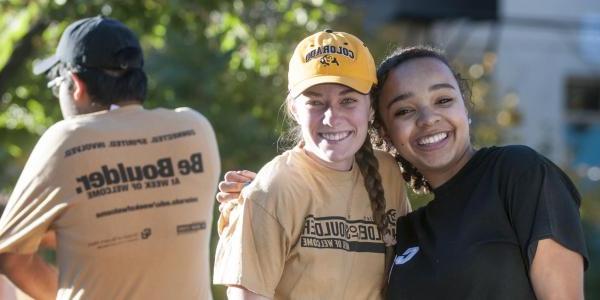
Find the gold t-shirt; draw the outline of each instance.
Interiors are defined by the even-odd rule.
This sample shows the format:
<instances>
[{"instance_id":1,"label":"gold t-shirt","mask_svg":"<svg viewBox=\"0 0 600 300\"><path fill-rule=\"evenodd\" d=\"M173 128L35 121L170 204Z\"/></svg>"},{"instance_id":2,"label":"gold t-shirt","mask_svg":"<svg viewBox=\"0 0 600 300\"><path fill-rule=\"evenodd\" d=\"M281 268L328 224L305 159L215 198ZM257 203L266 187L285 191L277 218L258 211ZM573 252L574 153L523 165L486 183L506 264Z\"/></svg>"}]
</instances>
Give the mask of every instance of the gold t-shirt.
<instances>
[{"instance_id":1,"label":"gold t-shirt","mask_svg":"<svg viewBox=\"0 0 600 300\"><path fill-rule=\"evenodd\" d=\"M358 166L354 163L351 171L341 172L324 167L306 155L303 149L296 147L275 158L260 170L255 180L243 190L237 204L225 210L220 220L220 238L216 254L213 284L238 285L258 294L274 299L381 299L380 291L386 275L384 269L384 246L376 226L373 222L371 204ZM386 199L386 212L394 235L397 216L406 214L410 209L399 168L393 158L387 153L376 151Z\"/></svg>"},{"instance_id":2,"label":"gold t-shirt","mask_svg":"<svg viewBox=\"0 0 600 300\"><path fill-rule=\"evenodd\" d=\"M35 147L12 193L0 222L0 252L33 253L38 249L40 240L47 230L55 230L57 237L57 263L59 270L59 284L58 299L210 299L209 244L214 197L220 171L219 154L213 129L204 116L189 108L170 110L160 108L147 110L138 105L130 105L113 110L83 115L58 122L45 132Z\"/></svg>"}]
</instances>

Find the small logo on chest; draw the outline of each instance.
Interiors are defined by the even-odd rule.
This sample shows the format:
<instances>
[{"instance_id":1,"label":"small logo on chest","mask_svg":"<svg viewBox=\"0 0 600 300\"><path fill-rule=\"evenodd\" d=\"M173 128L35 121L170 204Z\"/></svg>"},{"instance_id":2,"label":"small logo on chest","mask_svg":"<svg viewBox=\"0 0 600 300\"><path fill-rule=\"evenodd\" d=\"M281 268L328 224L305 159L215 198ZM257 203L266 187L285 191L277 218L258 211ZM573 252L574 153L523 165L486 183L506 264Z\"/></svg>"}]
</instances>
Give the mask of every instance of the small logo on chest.
<instances>
[{"instance_id":1,"label":"small logo on chest","mask_svg":"<svg viewBox=\"0 0 600 300\"><path fill-rule=\"evenodd\" d=\"M418 246L416 247L411 247L405 250L403 254L401 255L396 255L394 262L395 265L399 265L404 264L412 259L418 252L420 248Z\"/></svg>"}]
</instances>

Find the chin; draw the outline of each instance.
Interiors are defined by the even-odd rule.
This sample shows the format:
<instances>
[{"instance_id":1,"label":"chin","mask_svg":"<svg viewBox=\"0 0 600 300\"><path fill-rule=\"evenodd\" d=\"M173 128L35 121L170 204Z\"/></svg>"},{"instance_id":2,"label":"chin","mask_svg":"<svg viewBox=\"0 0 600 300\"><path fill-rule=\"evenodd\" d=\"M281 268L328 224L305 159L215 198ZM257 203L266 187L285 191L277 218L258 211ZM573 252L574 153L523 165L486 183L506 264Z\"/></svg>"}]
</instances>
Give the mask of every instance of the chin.
<instances>
[{"instance_id":1,"label":"chin","mask_svg":"<svg viewBox=\"0 0 600 300\"><path fill-rule=\"evenodd\" d=\"M339 162L347 159L353 156L347 153L349 152L345 149L341 150L340 148L340 150L332 151L331 150L327 151L328 150L323 151L324 156L323 154L324 159L326 157L328 162Z\"/></svg>"},{"instance_id":2,"label":"chin","mask_svg":"<svg viewBox=\"0 0 600 300\"><path fill-rule=\"evenodd\" d=\"M354 156L340 153L328 153L326 152L319 156L319 158L323 161L329 164L338 164L350 161L354 159Z\"/></svg>"},{"instance_id":3,"label":"chin","mask_svg":"<svg viewBox=\"0 0 600 300\"><path fill-rule=\"evenodd\" d=\"M447 168L451 165L451 160L447 159L437 159L435 160L431 160L424 162L422 162L423 169L430 170L443 170Z\"/></svg>"}]
</instances>

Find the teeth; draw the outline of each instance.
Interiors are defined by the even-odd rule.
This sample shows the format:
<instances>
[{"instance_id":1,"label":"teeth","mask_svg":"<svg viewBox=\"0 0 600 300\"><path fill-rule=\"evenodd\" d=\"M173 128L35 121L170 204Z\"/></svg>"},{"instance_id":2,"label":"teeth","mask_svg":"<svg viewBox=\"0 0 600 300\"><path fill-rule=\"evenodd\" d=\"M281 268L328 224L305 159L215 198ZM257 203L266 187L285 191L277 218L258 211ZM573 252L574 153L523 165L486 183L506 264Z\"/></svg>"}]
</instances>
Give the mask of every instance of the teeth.
<instances>
[{"instance_id":1,"label":"teeth","mask_svg":"<svg viewBox=\"0 0 600 300\"><path fill-rule=\"evenodd\" d=\"M445 132L441 133L419 139L418 142L419 145L426 145L436 143L446 138L447 137L447 133Z\"/></svg>"},{"instance_id":2,"label":"teeth","mask_svg":"<svg viewBox=\"0 0 600 300\"><path fill-rule=\"evenodd\" d=\"M348 131L344 132L328 133L320 133L320 136L327 140L332 141L338 141L343 139L350 135L350 132Z\"/></svg>"}]
</instances>

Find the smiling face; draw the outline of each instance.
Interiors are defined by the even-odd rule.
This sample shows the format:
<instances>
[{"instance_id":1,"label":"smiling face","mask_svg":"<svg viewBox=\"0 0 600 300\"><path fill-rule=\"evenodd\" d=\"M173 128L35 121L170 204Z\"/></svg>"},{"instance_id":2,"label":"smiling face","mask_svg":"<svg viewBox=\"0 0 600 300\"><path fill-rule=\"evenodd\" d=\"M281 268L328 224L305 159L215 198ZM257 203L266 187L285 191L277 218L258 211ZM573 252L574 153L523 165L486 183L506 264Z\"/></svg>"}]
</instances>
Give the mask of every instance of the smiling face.
<instances>
[{"instance_id":1,"label":"smiling face","mask_svg":"<svg viewBox=\"0 0 600 300\"><path fill-rule=\"evenodd\" d=\"M349 170L353 164L354 156L366 139L370 109L370 100L369 95L362 94L347 86L329 83L312 86L290 101L292 113L296 121L300 126L305 149L309 156L328 167L337 170Z\"/></svg>"},{"instance_id":2,"label":"smiling face","mask_svg":"<svg viewBox=\"0 0 600 300\"><path fill-rule=\"evenodd\" d=\"M411 59L402 63L391 70L381 90L378 109L385 129L383 135L392 142L398 152L418 169L434 188L444 183L459 171L471 157L474 151L470 143L468 119L468 113L458 84L450 69L441 61L435 58L426 57Z\"/></svg>"}]
</instances>

